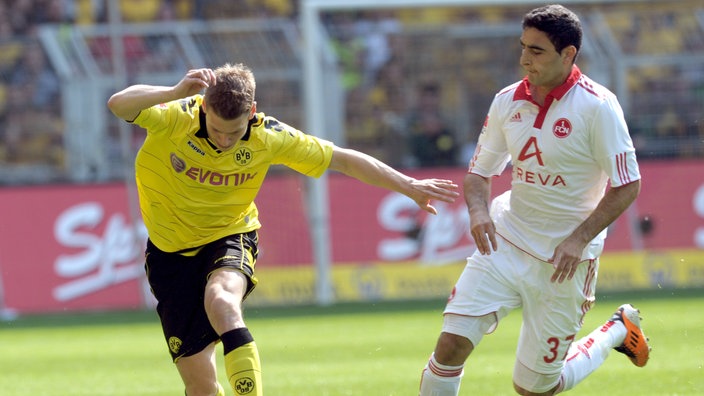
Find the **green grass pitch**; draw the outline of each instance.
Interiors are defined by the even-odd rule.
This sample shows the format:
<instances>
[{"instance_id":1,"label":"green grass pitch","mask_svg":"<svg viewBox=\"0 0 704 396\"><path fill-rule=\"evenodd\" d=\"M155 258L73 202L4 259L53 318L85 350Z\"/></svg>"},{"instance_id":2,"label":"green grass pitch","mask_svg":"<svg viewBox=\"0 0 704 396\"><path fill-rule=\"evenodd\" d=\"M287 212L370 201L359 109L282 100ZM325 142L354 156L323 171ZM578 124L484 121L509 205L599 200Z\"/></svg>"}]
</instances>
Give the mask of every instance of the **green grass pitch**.
<instances>
[{"instance_id":1,"label":"green grass pitch","mask_svg":"<svg viewBox=\"0 0 704 396\"><path fill-rule=\"evenodd\" d=\"M433 347L440 328L443 301L347 304L324 308L246 309L246 320L259 346L263 367L264 387L266 395L325 396L359 395L364 396L416 395L420 372ZM0 394L7 396L183 395L183 387L168 355L155 314L151 312L131 312L27 317L0 323ZM605 394L674 396L704 395L704 290L691 293L659 291L660 296L599 296L596 305L588 315L581 336L607 319L618 305L629 301L641 309L646 333L650 338L653 350L649 364L644 368L636 368L622 355L614 352L600 369L568 394L601 396ZM520 313L516 312L504 319L495 333L486 337L468 361L460 395L512 395L511 378ZM221 384L226 385L222 358L218 356Z\"/></svg>"}]
</instances>

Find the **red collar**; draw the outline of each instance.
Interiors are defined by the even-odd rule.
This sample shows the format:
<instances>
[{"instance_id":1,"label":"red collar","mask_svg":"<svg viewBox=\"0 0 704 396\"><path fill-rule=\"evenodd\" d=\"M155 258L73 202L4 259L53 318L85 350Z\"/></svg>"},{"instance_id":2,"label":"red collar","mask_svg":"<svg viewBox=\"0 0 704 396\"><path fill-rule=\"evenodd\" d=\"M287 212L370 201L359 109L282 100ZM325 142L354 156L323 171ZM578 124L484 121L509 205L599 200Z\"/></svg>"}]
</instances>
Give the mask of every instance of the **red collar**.
<instances>
[{"instance_id":1,"label":"red collar","mask_svg":"<svg viewBox=\"0 0 704 396\"><path fill-rule=\"evenodd\" d=\"M538 106L540 109L538 116L534 124L534 128L541 128L547 111L549 108L553 100L560 100L581 78L582 74L579 68L574 64L570 74L567 78L564 83L550 91L546 97L543 106ZM514 92L513 101L522 100L526 100L538 105L533 99L530 90L530 84L526 75Z\"/></svg>"},{"instance_id":2,"label":"red collar","mask_svg":"<svg viewBox=\"0 0 704 396\"><path fill-rule=\"evenodd\" d=\"M577 65L573 65L572 71L563 84L555 88L546 96L546 102L549 97L560 100L579 80L581 78L582 74ZM516 100L527 100L532 101L532 96L530 92L530 84L526 75L523 79L515 91L513 99Z\"/></svg>"}]
</instances>

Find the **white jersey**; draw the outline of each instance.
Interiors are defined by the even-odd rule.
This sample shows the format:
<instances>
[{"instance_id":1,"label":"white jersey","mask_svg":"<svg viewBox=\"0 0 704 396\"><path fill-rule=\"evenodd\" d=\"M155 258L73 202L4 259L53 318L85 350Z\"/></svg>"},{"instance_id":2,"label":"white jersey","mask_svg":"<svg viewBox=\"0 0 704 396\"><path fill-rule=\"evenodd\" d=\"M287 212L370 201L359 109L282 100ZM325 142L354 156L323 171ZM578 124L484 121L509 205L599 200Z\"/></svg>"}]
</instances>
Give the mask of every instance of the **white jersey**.
<instances>
[{"instance_id":1,"label":"white jersey","mask_svg":"<svg viewBox=\"0 0 704 396\"><path fill-rule=\"evenodd\" d=\"M482 130L474 156L470 162L468 172L487 177L500 175L510 160L512 164L512 189L493 200L491 211L497 233L521 249L541 260L546 260L551 257L556 246L568 236L595 208L604 194L609 179L612 187L618 187L641 179L632 140L629 135L623 112L614 94L604 87L592 81L575 66L565 84L554 89L547 97L543 107L532 101L527 79L517 82L498 93L494 98ZM585 248L582 259L592 259L600 256L606 235L605 229Z\"/></svg>"}]
</instances>

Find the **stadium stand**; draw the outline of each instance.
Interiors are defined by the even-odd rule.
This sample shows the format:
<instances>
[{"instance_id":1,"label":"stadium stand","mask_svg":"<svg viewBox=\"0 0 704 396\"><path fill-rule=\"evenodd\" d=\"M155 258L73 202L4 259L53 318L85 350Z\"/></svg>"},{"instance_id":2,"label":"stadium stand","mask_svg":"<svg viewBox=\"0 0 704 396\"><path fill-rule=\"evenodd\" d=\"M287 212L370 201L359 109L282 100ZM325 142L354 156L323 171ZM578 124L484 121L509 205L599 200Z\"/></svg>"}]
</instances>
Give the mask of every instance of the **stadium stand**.
<instances>
[{"instance_id":1,"label":"stadium stand","mask_svg":"<svg viewBox=\"0 0 704 396\"><path fill-rule=\"evenodd\" d=\"M409 138L403 118L413 108L417 84L432 76L442 88L440 101L462 150L456 166L462 166L471 152L478 130L494 91L520 77L516 59L518 51L517 24L526 7L497 5L480 7L339 11L323 14L324 23L335 50L344 91L344 144L366 151L396 166L411 166L404 142ZM97 69L96 89L106 90L103 79L113 74L111 43L107 31L107 2L93 0L1 0L0 9L0 185L39 183L49 181L110 181L116 174L99 172L91 180L70 175L71 147L77 124L81 128L106 128L114 146L119 144L115 125L106 123L107 115L79 122L65 117L66 79L77 79L89 72L81 57L88 56ZM589 43L580 62L587 73L599 75L620 96L641 158L704 158L704 7L699 0L651 1L613 2L575 4L587 30ZM283 20L298 24L298 1L288 0L236 0L227 2L210 0L120 0L123 21L141 26L123 38L130 80L147 72L165 80L187 68L192 61L174 36L148 27L169 23L239 19L259 28L259 32L239 32L236 40L226 32L193 33L190 40L208 58L199 60L215 64L243 58L257 70L267 68L259 98L280 117L302 127L300 58L291 49L291 37L266 28ZM40 27L50 26L66 48L48 48L38 33ZM64 66L56 63L55 51L73 52L73 63ZM102 150L120 160L120 147L109 147ZM76 37L85 37L86 48L76 44ZM57 73L59 65L70 71L65 76ZM287 71L275 67L285 63Z\"/></svg>"}]
</instances>

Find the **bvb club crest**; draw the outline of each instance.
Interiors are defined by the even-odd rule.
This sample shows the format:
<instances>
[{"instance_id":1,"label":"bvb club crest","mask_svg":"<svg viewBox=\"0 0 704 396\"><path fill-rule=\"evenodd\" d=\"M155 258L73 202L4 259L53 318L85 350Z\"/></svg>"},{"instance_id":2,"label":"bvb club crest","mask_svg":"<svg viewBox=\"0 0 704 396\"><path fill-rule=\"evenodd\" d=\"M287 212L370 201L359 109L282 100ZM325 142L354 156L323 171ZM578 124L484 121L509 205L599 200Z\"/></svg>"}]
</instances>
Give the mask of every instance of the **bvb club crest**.
<instances>
[{"instance_id":1,"label":"bvb club crest","mask_svg":"<svg viewBox=\"0 0 704 396\"><path fill-rule=\"evenodd\" d=\"M254 388L254 382L251 378L247 377L243 377L236 380L235 385L235 390L238 395L244 395L248 394L252 392Z\"/></svg>"},{"instance_id":2,"label":"bvb club crest","mask_svg":"<svg viewBox=\"0 0 704 396\"><path fill-rule=\"evenodd\" d=\"M182 345L182 341L177 337L171 336L168 340L168 344L170 349L172 353L177 354L179 351Z\"/></svg>"},{"instance_id":3,"label":"bvb club crest","mask_svg":"<svg viewBox=\"0 0 704 396\"><path fill-rule=\"evenodd\" d=\"M253 157L253 153L252 152L249 148L245 147L239 147L234 154L234 156L235 162L239 165L244 166L248 164L249 164Z\"/></svg>"}]
</instances>

